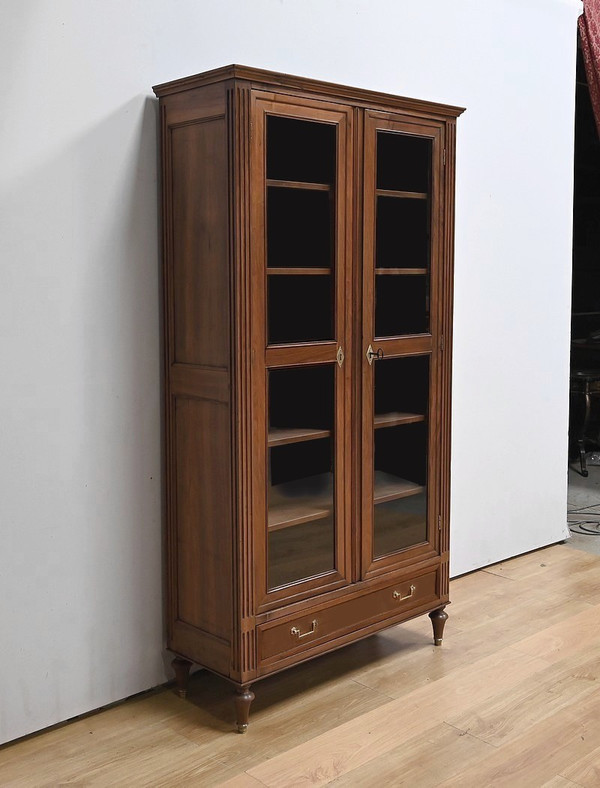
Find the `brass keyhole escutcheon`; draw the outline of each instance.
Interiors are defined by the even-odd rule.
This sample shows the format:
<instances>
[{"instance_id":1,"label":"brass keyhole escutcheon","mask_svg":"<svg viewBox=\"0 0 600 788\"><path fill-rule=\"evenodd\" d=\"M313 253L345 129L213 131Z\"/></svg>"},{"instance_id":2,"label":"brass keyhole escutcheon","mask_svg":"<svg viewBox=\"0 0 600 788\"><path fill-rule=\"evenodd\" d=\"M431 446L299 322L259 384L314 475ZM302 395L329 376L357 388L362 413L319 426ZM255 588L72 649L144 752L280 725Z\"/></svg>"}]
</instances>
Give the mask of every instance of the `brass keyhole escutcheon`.
<instances>
[{"instance_id":1,"label":"brass keyhole escutcheon","mask_svg":"<svg viewBox=\"0 0 600 788\"><path fill-rule=\"evenodd\" d=\"M376 350L378 351L374 351L372 345L370 344L367 349L366 353L366 357L370 366L374 359L382 359L384 356L384 352L381 347Z\"/></svg>"}]
</instances>

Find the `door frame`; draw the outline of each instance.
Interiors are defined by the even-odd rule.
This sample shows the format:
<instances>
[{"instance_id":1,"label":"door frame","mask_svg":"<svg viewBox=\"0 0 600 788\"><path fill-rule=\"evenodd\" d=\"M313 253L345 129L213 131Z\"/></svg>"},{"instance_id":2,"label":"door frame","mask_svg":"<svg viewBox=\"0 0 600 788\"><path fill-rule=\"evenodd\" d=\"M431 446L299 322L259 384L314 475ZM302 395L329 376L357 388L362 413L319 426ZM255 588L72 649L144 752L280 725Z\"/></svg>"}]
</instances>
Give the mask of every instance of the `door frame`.
<instances>
[{"instance_id":1,"label":"door frame","mask_svg":"<svg viewBox=\"0 0 600 788\"><path fill-rule=\"evenodd\" d=\"M352 292L352 273L353 135L353 114L351 105L338 104L281 93L252 90L250 104L251 129L250 146L250 192L252 196L250 211L251 306L252 420L252 513L256 612L263 612L351 584L351 486L350 482L351 448L350 420L352 367L352 327L347 315L346 303ZM333 341L292 343L283 345L267 345L266 174L265 170L266 118L269 114L332 124L337 126L337 153L335 195L335 337ZM269 591L267 578L268 560L267 499L268 369L305 366L326 363L335 364L335 460L334 516L336 569L308 579L296 581ZM344 354L343 364L339 367L336 357L341 346Z\"/></svg>"},{"instance_id":2,"label":"door frame","mask_svg":"<svg viewBox=\"0 0 600 788\"><path fill-rule=\"evenodd\" d=\"M445 305L445 299L442 287L445 255L444 196L445 123L424 119L414 120L395 113L365 110L363 137L362 218L362 295L361 358L362 370L360 411L361 415L360 450L362 469L360 484L361 500L360 578L364 580L391 571L395 571L440 555L441 514L439 493L442 470L442 458L440 448L440 404L442 400L441 359ZM379 130L432 139L431 203L430 212L430 331L425 333L375 339L375 301L376 175L376 137ZM382 349L386 359L426 355L430 358L429 378L427 484L427 541L375 559L373 554L374 526L373 480L374 474L374 384L376 361L369 365L366 354L369 345Z\"/></svg>"}]
</instances>

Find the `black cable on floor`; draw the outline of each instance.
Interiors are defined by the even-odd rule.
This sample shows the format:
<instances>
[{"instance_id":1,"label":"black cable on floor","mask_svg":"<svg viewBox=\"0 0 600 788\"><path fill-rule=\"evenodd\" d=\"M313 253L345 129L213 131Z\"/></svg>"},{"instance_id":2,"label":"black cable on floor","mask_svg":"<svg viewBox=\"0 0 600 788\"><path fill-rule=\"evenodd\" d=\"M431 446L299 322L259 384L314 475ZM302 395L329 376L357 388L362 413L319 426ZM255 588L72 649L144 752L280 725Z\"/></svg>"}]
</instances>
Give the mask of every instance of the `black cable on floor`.
<instances>
[{"instance_id":1,"label":"black cable on floor","mask_svg":"<svg viewBox=\"0 0 600 788\"><path fill-rule=\"evenodd\" d=\"M569 529L570 532L575 534L600 536L600 522L596 521L584 521L586 520L573 523L568 523ZM598 527L595 529L586 528L585 525L594 525ZM579 528L579 530L575 529Z\"/></svg>"}]
</instances>

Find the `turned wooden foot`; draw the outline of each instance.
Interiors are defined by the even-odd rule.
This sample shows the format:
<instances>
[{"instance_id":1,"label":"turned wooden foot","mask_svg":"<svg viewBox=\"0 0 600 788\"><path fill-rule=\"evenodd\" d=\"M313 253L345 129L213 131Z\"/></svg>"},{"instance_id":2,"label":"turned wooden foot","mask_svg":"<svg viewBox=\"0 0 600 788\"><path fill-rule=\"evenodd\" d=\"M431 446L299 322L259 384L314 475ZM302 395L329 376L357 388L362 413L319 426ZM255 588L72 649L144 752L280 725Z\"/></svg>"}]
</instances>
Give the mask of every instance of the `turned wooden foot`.
<instances>
[{"instance_id":1,"label":"turned wooden foot","mask_svg":"<svg viewBox=\"0 0 600 788\"><path fill-rule=\"evenodd\" d=\"M172 666L175 672L176 691L181 698L185 698L187 694L187 689L190 670L192 666L191 662L182 658L176 657L172 662Z\"/></svg>"},{"instance_id":2,"label":"turned wooden foot","mask_svg":"<svg viewBox=\"0 0 600 788\"><path fill-rule=\"evenodd\" d=\"M447 619L448 619L448 615L445 611L444 606L443 606L429 613L429 616L432 622L434 639L434 645L438 646L442 644L444 627Z\"/></svg>"},{"instance_id":3,"label":"turned wooden foot","mask_svg":"<svg viewBox=\"0 0 600 788\"><path fill-rule=\"evenodd\" d=\"M240 733L246 733L248 726L248 722L251 704L255 697L249 686L237 689L234 701L235 703L237 731Z\"/></svg>"}]
</instances>

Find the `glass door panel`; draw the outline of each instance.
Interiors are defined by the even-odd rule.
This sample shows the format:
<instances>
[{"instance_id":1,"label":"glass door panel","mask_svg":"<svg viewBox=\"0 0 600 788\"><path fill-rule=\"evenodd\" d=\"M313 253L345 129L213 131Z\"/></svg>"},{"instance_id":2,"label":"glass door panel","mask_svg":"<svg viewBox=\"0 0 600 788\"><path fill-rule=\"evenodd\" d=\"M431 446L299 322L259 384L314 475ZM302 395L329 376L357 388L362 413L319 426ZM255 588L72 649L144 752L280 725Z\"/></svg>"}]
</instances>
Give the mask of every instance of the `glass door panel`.
<instances>
[{"instance_id":1,"label":"glass door panel","mask_svg":"<svg viewBox=\"0 0 600 788\"><path fill-rule=\"evenodd\" d=\"M335 566L334 466L334 396L335 374L333 364L269 370L269 393L268 462L269 466L268 505L268 590L333 570Z\"/></svg>"},{"instance_id":2,"label":"glass door panel","mask_svg":"<svg viewBox=\"0 0 600 788\"><path fill-rule=\"evenodd\" d=\"M347 241L352 205L347 185L353 158L347 154L351 139L352 112L349 107L256 92L253 119L253 179L259 196L252 204L253 245L252 249L253 293L254 401L266 404L254 413L253 460L258 471L253 480L253 521L255 530L257 592L263 608L274 607L292 597L297 600L350 582L350 525L348 521L349 435L344 425L351 384L349 369L343 364L349 330L346 325L347 282L351 262Z\"/></svg>"},{"instance_id":3,"label":"glass door panel","mask_svg":"<svg viewBox=\"0 0 600 788\"><path fill-rule=\"evenodd\" d=\"M431 250L430 222L432 145L431 139L417 137L395 131L377 130L376 135L376 159L375 218L376 228L375 251L375 337L381 337L429 332L429 274Z\"/></svg>"},{"instance_id":4,"label":"glass door panel","mask_svg":"<svg viewBox=\"0 0 600 788\"><path fill-rule=\"evenodd\" d=\"M335 336L334 320L335 238L335 182L337 158L337 138L335 125L300 119L269 115L266 124L266 185L267 264L268 284L267 304L269 344L284 344L333 340Z\"/></svg>"},{"instance_id":5,"label":"glass door panel","mask_svg":"<svg viewBox=\"0 0 600 788\"><path fill-rule=\"evenodd\" d=\"M434 335L438 329L432 307L435 301L439 227L432 224L439 198L440 146L440 125L412 124L390 114L366 112L365 143L363 285L363 428L362 577L396 568L418 556L434 556L439 548L435 527L435 453L430 452L436 438L435 426L430 422L436 387L436 348Z\"/></svg>"},{"instance_id":6,"label":"glass door panel","mask_svg":"<svg viewBox=\"0 0 600 788\"><path fill-rule=\"evenodd\" d=\"M373 556L377 558L427 541L427 468L429 361L427 356L383 359L375 363L374 468L374 496Z\"/></svg>"},{"instance_id":7,"label":"glass door panel","mask_svg":"<svg viewBox=\"0 0 600 788\"><path fill-rule=\"evenodd\" d=\"M267 119L266 173L267 177L267 286L268 344L304 343L332 340L335 335L335 310L333 285L335 247L334 238L335 205L333 200L336 168L336 129L334 125L270 115ZM268 590L335 570L334 464L334 368L330 365L319 367L306 366L269 371Z\"/></svg>"}]
</instances>

